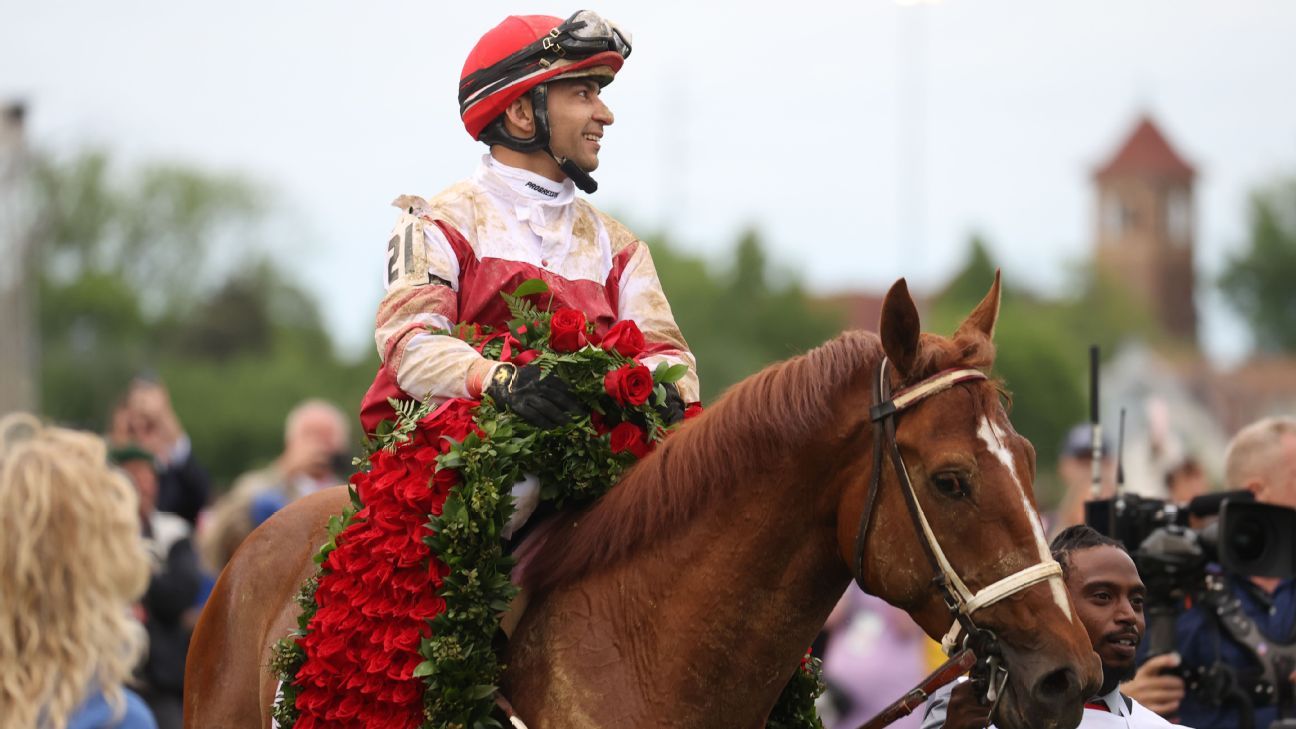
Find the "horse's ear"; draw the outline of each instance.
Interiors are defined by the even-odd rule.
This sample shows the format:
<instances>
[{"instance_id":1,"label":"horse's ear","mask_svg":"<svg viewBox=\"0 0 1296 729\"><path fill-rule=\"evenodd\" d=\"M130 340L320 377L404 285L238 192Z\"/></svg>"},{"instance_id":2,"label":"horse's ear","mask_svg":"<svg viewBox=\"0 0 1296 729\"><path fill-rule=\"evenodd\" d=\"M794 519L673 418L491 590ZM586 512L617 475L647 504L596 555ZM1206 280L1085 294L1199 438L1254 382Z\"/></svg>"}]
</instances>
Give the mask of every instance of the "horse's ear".
<instances>
[{"instance_id":1,"label":"horse's ear","mask_svg":"<svg viewBox=\"0 0 1296 729\"><path fill-rule=\"evenodd\" d=\"M1001 275L1000 270L996 269L995 276L989 292L958 328L956 336L975 331L981 332L988 338L993 338L994 330L1000 309L1001 289Z\"/></svg>"},{"instance_id":2,"label":"horse's ear","mask_svg":"<svg viewBox=\"0 0 1296 729\"><path fill-rule=\"evenodd\" d=\"M880 322L880 333L883 349L892 364L903 377L908 375L914 363L919 347L920 323L917 309L909 293L905 279L901 278L895 282L884 298Z\"/></svg>"}]
</instances>

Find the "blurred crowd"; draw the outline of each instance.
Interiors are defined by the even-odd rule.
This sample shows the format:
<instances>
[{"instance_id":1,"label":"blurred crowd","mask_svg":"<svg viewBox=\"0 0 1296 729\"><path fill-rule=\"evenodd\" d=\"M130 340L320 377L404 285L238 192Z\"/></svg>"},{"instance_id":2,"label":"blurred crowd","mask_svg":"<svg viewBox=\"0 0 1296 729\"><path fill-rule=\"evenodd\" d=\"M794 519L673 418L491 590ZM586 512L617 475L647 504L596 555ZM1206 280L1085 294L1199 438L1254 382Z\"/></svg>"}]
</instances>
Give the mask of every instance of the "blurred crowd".
<instances>
[{"instance_id":1,"label":"blurred crowd","mask_svg":"<svg viewBox=\"0 0 1296 729\"><path fill-rule=\"evenodd\" d=\"M290 501L346 481L351 467L349 422L340 409L323 400L306 400L286 415L282 453L271 463L241 476L219 496L161 382L137 377L114 406L102 437L48 425L27 413L5 416L0 451L0 592L5 622L13 624L0 638L0 729L43 727L149 729L180 729L183 723L182 701L187 650L200 612L223 566L247 535Z\"/></svg>"}]
</instances>

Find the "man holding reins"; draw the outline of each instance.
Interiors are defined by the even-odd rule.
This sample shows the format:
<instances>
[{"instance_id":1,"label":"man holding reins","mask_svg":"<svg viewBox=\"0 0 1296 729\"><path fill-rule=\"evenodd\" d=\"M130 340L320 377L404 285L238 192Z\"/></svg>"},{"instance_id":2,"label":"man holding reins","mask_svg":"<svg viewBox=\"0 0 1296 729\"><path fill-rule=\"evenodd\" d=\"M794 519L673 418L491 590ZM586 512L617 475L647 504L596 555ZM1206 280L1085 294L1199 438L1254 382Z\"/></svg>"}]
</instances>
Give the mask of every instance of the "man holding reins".
<instances>
[{"instance_id":1,"label":"man holding reins","mask_svg":"<svg viewBox=\"0 0 1296 729\"><path fill-rule=\"evenodd\" d=\"M1169 722L1120 692L1120 682L1134 675L1136 651L1145 629L1144 606L1146 590L1133 561L1120 543L1106 537L1085 525L1076 525L1063 530L1051 543L1052 556L1062 565L1067 590L1076 615L1085 627L1102 662L1104 680L1098 695L1086 702L1079 728L1122 727L1129 729L1172 726ZM922 725L924 729L969 729L989 726L991 707L978 701L972 682L964 681L938 690L931 699Z\"/></svg>"}]
</instances>

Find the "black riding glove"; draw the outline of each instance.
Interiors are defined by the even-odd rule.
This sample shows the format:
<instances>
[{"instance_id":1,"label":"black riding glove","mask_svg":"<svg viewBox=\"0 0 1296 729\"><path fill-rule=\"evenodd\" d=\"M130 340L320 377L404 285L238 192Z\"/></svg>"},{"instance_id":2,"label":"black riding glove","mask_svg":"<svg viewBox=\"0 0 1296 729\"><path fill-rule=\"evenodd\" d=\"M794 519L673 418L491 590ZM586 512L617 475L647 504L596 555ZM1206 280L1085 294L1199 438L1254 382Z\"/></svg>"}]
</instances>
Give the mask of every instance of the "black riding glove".
<instances>
[{"instance_id":1,"label":"black riding glove","mask_svg":"<svg viewBox=\"0 0 1296 729\"><path fill-rule=\"evenodd\" d=\"M493 371L489 384L483 391L498 404L512 411L529 423L538 427L548 429L568 423L575 417L584 414L586 410L571 392L567 384L555 375L543 377L540 368L534 364L518 368L510 363L503 363Z\"/></svg>"},{"instance_id":2,"label":"black riding glove","mask_svg":"<svg viewBox=\"0 0 1296 729\"><path fill-rule=\"evenodd\" d=\"M673 383L663 383L666 394L665 402L656 406L656 410L666 425L672 425L682 420L684 415L684 404L677 386Z\"/></svg>"}]
</instances>

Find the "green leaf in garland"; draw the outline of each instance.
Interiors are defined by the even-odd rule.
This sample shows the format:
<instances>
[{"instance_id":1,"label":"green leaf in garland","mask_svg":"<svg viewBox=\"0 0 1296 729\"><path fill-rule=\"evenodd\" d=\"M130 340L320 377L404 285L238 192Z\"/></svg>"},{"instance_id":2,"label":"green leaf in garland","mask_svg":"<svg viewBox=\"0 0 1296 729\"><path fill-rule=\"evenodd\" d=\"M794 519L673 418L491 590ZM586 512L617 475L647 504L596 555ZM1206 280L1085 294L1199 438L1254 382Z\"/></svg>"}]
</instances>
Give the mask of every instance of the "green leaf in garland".
<instances>
[{"instance_id":1,"label":"green leaf in garland","mask_svg":"<svg viewBox=\"0 0 1296 729\"><path fill-rule=\"evenodd\" d=\"M328 520L327 530L330 537L334 539L341 533L344 525L344 521L341 515L334 515Z\"/></svg>"},{"instance_id":2,"label":"green leaf in garland","mask_svg":"<svg viewBox=\"0 0 1296 729\"><path fill-rule=\"evenodd\" d=\"M688 371L688 366L682 363L668 366L666 362L661 362L654 371L653 376L655 382L661 384L677 382L687 375Z\"/></svg>"},{"instance_id":3,"label":"green leaf in garland","mask_svg":"<svg viewBox=\"0 0 1296 729\"><path fill-rule=\"evenodd\" d=\"M511 294L514 297L521 298L530 295L541 293L546 293L550 290L548 285L542 279L536 278L532 278L521 283Z\"/></svg>"},{"instance_id":4,"label":"green leaf in garland","mask_svg":"<svg viewBox=\"0 0 1296 729\"><path fill-rule=\"evenodd\" d=\"M480 685L472 688L470 695L474 700L478 700L492 697L497 692L497 687L492 685Z\"/></svg>"}]
</instances>

